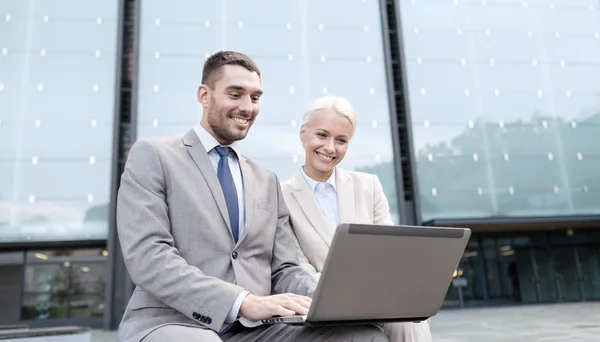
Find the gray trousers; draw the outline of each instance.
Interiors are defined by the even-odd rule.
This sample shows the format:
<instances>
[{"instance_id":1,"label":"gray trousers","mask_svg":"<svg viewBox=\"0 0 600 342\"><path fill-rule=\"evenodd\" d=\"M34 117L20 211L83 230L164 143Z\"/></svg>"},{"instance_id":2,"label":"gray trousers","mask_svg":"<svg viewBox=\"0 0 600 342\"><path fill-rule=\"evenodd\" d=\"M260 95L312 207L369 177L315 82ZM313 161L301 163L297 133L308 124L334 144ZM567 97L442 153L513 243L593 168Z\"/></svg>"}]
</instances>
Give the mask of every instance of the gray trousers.
<instances>
[{"instance_id":1,"label":"gray trousers","mask_svg":"<svg viewBox=\"0 0 600 342\"><path fill-rule=\"evenodd\" d=\"M252 342L275 341L279 342L304 341L328 341L351 342L365 341L366 342L388 342L382 330L374 326L349 326L327 327L309 327L295 326L283 324L276 324L274 325L264 325L250 329L248 328L236 329L221 336L212 331L188 326L176 325L170 325L164 326L155 330L144 338L142 342L166 342L170 341L185 342L199 341L206 342Z\"/></svg>"}]
</instances>

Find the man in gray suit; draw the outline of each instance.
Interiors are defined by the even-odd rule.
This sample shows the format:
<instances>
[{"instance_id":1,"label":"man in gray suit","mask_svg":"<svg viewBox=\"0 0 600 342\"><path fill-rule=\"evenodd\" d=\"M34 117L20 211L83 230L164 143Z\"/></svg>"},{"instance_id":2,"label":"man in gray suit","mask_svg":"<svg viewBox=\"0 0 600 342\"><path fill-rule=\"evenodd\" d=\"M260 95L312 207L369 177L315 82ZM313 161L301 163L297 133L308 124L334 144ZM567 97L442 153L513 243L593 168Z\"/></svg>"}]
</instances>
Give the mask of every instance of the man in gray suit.
<instances>
[{"instance_id":1,"label":"man in gray suit","mask_svg":"<svg viewBox=\"0 0 600 342\"><path fill-rule=\"evenodd\" d=\"M132 146L121 181L117 205L117 226L126 266L136 287L123 316L118 333L119 341L294 341L298 340L369 341L387 341L381 330L374 326L328 327L313 328L280 324L252 327L253 323L269 317L307 313L316 284L315 280L299 266L288 213L276 175L238 153L235 142L244 138L259 112L259 101L262 94L260 71L251 58L239 53L227 51L217 53L206 60L197 97L204 110L201 122L182 137L157 140L139 140Z\"/></svg>"}]
</instances>

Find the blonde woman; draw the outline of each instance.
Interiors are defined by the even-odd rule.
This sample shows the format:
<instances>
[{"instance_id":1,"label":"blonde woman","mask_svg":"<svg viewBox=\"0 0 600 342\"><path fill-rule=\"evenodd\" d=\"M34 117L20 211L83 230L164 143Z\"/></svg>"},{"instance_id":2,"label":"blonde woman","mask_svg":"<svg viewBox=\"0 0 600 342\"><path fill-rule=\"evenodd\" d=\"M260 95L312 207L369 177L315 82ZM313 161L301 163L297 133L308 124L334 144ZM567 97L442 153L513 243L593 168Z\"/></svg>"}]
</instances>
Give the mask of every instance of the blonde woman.
<instances>
[{"instance_id":1,"label":"blonde woman","mask_svg":"<svg viewBox=\"0 0 600 342\"><path fill-rule=\"evenodd\" d=\"M305 114L300 132L300 139L305 151L305 161L303 166L292 179L282 184L283 195L290 212L290 217L298 243L298 252L301 266L318 279L324 264L335 229L339 223L393 224L389 211L389 206L378 177L370 174L342 170L336 166L343 160L356 128L355 114L352 106L345 98L326 96L316 100ZM389 340L393 342L429 342L431 338L428 321L420 323L391 323L383 325Z\"/></svg>"}]
</instances>

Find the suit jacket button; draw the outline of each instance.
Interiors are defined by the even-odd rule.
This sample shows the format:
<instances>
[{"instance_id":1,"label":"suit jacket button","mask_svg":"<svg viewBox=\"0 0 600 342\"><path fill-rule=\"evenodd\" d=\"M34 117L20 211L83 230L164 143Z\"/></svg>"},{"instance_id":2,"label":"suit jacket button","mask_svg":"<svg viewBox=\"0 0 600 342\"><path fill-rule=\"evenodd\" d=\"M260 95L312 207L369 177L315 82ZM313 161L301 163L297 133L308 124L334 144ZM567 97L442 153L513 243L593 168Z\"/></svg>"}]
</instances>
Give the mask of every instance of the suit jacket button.
<instances>
[{"instance_id":1,"label":"suit jacket button","mask_svg":"<svg viewBox=\"0 0 600 342\"><path fill-rule=\"evenodd\" d=\"M207 321L207 317L206 316L202 316L200 320L201 322L206 323Z\"/></svg>"},{"instance_id":2,"label":"suit jacket button","mask_svg":"<svg viewBox=\"0 0 600 342\"><path fill-rule=\"evenodd\" d=\"M233 259L237 259L238 255L239 254L235 251L233 251L232 256Z\"/></svg>"},{"instance_id":3,"label":"suit jacket button","mask_svg":"<svg viewBox=\"0 0 600 342\"><path fill-rule=\"evenodd\" d=\"M212 319L209 317L207 317L206 323L209 324L213 323L212 322Z\"/></svg>"},{"instance_id":4,"label":"suit jacket button","mask_svg":"<svg viewBox=\"0 0 600 342\"><path fill-rule=\"evenodd\" d=\"M193 312L192 317L195 319L199 319L200 317L200 316L197 312Z\"/></svg>"}]
</instances>

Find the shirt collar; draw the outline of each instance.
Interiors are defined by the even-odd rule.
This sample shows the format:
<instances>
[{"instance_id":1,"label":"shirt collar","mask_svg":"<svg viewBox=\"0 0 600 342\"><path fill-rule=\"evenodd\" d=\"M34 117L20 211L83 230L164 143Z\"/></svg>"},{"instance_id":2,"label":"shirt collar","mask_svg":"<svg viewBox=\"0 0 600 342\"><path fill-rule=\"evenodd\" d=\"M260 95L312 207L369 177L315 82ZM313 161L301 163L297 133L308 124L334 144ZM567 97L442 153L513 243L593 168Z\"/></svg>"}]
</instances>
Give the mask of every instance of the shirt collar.
<instances>
[{"instance_id":1,"label":"shirt collar","mask_svg":"<svg viewBox=\"0 0 600 342\"><path fill-rule=\"evenodd\" d=\"M217 140L202 126L198 124L194 126L194 130L203 146L204 146L208 154L217 146L221 146ZM228 146L229 148L230 146L238 157L240 155L237 146L238 144L235 142Z\"/></svg>"},{"instance_id":2,"label":"shirt collar","mask_svg":"<svg viewBox=\"0 0 600 342\"><path fill-rule=\"evenodd\" d=\"M309 177L304 171L303 167L301 167L301 171L306 181L310 187L313 192L315 191L317 185L323 182L318 182ZM329 184L334 188L332 189L336 190L336 181L335 183L336 175L336 169L334 168L332 173L331 175L325 183Z\"/></svg>"}]
</instances>

